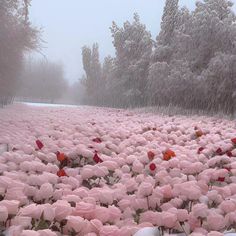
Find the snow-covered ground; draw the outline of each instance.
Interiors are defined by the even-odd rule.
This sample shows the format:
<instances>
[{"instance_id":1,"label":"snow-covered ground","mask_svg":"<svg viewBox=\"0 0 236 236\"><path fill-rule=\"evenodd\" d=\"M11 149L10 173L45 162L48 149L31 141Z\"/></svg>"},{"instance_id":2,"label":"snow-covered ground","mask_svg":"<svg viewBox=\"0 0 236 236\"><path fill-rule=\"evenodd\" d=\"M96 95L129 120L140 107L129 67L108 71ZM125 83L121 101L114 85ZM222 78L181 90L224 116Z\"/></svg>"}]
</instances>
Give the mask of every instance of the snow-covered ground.
<instances>
[{"instance_id":1,"label":"snow-covered ground","mask_svg":"<svg viewBox=\"0 0 236 236\"><path fill-rule=\"evenodd\" d=\"M21 102L15 104L24 104L29 106L40 107L72 107L70 108L74 107L74 108L78 107L77 105L73 105L61 104L56 104L44 103L40 103L24 102L23 103Z\"/></svg>"},{"instance_id":2,"label":"snow-covered ground","mask_svg":"<svg viewBox=\"0 0 236 236\"><path fill-rule=\"evenodd\" d=\"M167 117L149 113L139 113L118 109L81 107L50 107L44 106L40 107L17 104L0 110L0 229L7 230L4 234L14 236L52 236L57 235L106 236L157 235L171 233L176 234L185 231L187 235L198 236L204 235L213 236L223 235L223 231L235 228L236 218L236 127L233 121L208 117ZM152 229L152 233L138 232ZM151 228L159 226L159 230Z\"/></svg>"}]
</instances>

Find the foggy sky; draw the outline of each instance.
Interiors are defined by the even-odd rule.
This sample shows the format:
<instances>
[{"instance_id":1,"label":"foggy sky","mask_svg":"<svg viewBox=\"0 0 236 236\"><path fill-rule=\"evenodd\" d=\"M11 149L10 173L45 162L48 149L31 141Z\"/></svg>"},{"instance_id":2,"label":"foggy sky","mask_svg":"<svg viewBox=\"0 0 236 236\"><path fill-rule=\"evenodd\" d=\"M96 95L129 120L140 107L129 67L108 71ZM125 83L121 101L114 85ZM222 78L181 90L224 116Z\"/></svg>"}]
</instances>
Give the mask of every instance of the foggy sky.
<instances>
[{"instance_id":1,"label":"foggy sky","mask_svg":"<svg viewBox=\"0 0 236 236\"><path fill-rule=\"evenodd\" d=\"M100 56L102 60L107 54L114 55L114 49L112 45L112 40L109 28L113 20L120 26L125 20L132 20L134 11L140 14L141 22L146 24L148 30L151 32L154 39L160 30L160 23L165 0L78 0L32 0L32 5L30 9L30 18L33 24L43 29L42 37L45 42L43 45L42 53L50 60L63 63L65 67L66 78L72 83L79 79L83 73L81 51L82 46L87 45L91 46L93 42L98 42L100 47ZM180 6L186 5L189 9L193 9L195 5L195 0L180 0ZM41 58L40 54L34 55L34 57ZM236 4L236 0L232 1Z\"/></svg>"}]
</instances>

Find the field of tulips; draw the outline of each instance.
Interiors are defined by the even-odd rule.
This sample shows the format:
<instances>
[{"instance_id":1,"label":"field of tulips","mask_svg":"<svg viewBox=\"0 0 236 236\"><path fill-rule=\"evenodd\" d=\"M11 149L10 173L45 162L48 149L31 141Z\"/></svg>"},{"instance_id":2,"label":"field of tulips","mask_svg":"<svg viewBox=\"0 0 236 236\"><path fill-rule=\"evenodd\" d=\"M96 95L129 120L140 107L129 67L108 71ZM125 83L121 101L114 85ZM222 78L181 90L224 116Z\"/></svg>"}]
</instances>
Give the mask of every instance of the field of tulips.
<instances>
[{"instance_id":1,"label":"field of tulips","mask_svg":"<svg viewBox=\"0 0 236 236\"><path fill-rule=\"evenodd\" d=\"M229 231L236 229L236 126L234 121L208 117L161 116L118 109L83 107L74 108L60 107L32 107L19 104L0 110L0 235L13 236L55 236L59 235L76 236L132 236L141 229L147 227L156 227L159 236L177 234L196 236L220 236Z\"/></svg>"}]
</instances>

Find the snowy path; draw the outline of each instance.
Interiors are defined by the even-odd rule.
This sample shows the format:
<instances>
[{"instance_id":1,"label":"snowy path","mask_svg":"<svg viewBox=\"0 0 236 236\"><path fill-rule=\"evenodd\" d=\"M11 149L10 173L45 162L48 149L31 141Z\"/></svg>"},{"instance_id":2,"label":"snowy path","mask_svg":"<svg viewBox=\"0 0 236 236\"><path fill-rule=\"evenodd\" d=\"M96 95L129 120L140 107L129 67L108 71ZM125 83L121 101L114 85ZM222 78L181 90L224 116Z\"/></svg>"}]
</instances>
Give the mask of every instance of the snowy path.
<instances>
[{"instance_id":1,"label":"snowy path","mask_svg":"<svg viewBox=\"0 0 236 236\"><path fill-rule=\"evenodd\" d=\"M0 156L0 199L0 221L7 221L10 215L16 215L11 221L11 228L8 221L8 235L57 235L52 230L60 230L65 235L72 235L73 230L81 235L93 236L97 235L106 236L131 236L140 229L145 227L162 226L166 231L173 230L182 232L181 223L189 235L203 235L216 236L236 223L236 128L234 122L221 119L201 117L165 117L149 114L140 114L129 111L117 109L82 107L29 107L25 105L16 105L0 110L0 144L7 144L10 151L4 151ZM66 220L63 226L62 219ZM32 233L31 229L38 232Z\"/></svg>"}]
</instances>

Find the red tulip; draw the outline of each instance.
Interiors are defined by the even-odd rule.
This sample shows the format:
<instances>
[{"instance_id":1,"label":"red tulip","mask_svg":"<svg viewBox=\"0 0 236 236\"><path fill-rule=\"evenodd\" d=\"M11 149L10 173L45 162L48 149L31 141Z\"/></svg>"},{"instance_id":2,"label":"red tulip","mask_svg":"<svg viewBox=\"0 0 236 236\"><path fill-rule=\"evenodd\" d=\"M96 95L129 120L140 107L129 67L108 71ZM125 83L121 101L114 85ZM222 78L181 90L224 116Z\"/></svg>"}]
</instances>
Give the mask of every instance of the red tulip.
<instances>
[{"instance_id":1,"label":"red tulip","mask_svg":"<svg viewBox=\"0 0 236 236\"><path fill-rule=\"evenodd\" d=\"M61 162L66 161L64 160L68 159L65 155L64 153L57 152L57 160Z\"/></svg>"},{"instance_id":2,"label":"red tulip","mask_svg":"<svg viewBox=\"0 0 236 236\"><path fill-rule=\"evenodd\" d=\"M43 144L40 140L36 140L36 144L38 148L38 149L42 149L44 145Z\"/></svg>"},{"instance_id":3,"label":"red tulip","mask_svg":"<svg viewBox=\"0 0 236 236\"><path fill-rule=\"evenodd\" d=\"M221 148L218 148L216 151L217 154L222 155L223 155L223 152Z\"/></svg>"},{"instance_id":4,"label":"red tulip","mask_svg":"<svg viewBox=\"0 0 236 236\"><path fill-rule=\"evenodd\" d=\"M163 160L168 161L173 157L177 156L176 155L175 152L170 149L166 150L163 154Z\"/></svg>"},{"instance_id":5,"label":"red tulip","mask_svg":"<svg viewBox=\"0 0 236 236\"><path fill-rule=\"evenodd\" d=\"M228 171L231 171L231 168L230 167L226 167L224 168Z\"/></svg>"},{"instance_id":6,"label":"red tulip","mask_svg":"<svg viewBox=\"0 0 236 236\"><path fill-rule=\"evenodd\" d=\"M65 169L60 169L57 173L57 174L59 177L68 176L64 170Z\"/></svg>"},{"instance_id":7,"label":"red tulip","mask_svg":"<svg viewBox=\"0 0 236 236\"><path fill-rule=\"evenodd\" d=\"M98 155L96 151L93 158L93 160L97 163L99 163L104 162L102 160Z\"/></svg>"},{"instance_id":8,"label":"red tulip","mask_svg":"<svg viewBox=\"0 0 236 236\"><path fill-rule=\"evenodd\" d=\"M232 157L233 155L231 151L227 151L226 154L228 157Z\"/></svg>"},{"instance_id":9,"label":"red tulip","mask_svg":"<svg viewBox=\"0 0 236 236\"><path fill-rule=\"evenodd\" d=\"M219 177L218 180L220 182L224 182L225 181L225 177Z\"/></svg>"},{"instance_id":10,"label":"red tulip","mask_svg":"<svg viewBox=\"0 0 236 236\"><path fill-rule=\"evenodd\" d=\"M99 138L94 138L92 141L97 143L101 143L103 141Z\"/></svg>"},{"instance_id":11,"label":"red tulip","mask_svg":"<svg viewBox=\"0 0 236 236\"><path fill-rule=\"evenodd\" d=\"M199 139L199 137L203 136L204 133L200 130L197 130L195 133L197 138L198 137Z\"/></svg>"},{"instance_id":12,"label":"red tulip","mask_svg":"<svg viewBox=\"0 0 236 236\"><path fill-rule=\"evenodd\" d=\"M153 171L156 169L156 165L153 163L152 162L149 166L149 168L152 172Z\"/></svg>"},{"instance_id":13,"label":"red tulip","mask_svg":"<svg viewBox=\"0 0 236 236\"><path fill-rule=\"evenodd\" d=\"M232 143L236 145L236 138L233 138L231 139Z\"/></svg>"},{"instance_id":14,"label":"red tulip","mask_svg":"<svg viewBox=\"0 0 236 236\"><path fill-rule=\"evenodd\" d=\"M148 155L149 160L152 161L154 159L155 155L152 151L148 151L147 155Z\"/></svg>"},{"instance_id":15,"label":"red tulip","mask_svg":"<svg viewBox=\"0 0 236 236\"><path fill-rule=\"evenodd\" d=\"M202 147L200 147L197 152L197 154L199 154L205 149Z\"/></svg>"}]
</instances>

